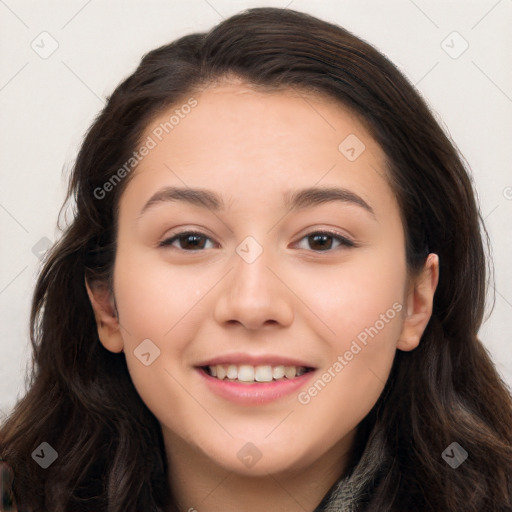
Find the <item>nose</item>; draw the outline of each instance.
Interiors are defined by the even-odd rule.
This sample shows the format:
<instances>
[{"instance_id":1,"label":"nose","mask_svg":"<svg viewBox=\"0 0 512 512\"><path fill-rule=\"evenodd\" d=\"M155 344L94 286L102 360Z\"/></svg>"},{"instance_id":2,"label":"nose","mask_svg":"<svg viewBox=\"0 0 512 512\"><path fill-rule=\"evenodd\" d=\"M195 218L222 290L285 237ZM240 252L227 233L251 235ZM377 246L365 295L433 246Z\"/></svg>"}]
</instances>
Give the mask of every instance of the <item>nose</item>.
<instances>
[{"instance_id":1,"label":"nose","mask_svg":"<svg viewBox=\"0 0 512 512\"><path fill-rule=\"evenodd\" d=\"M215 318L218 323L223 325L232 324L240 324L250 330L256 330L267 327L285 327L291 325L293 318L293 310L292 303L293 293L286 285L286 279L280 275L279 268L274 258L270 259L270 251L264 250L256 260L249 262L235 253L233 257L234 267L222 282L222 287L215 308Z\"/></svg>"}]
</instances>

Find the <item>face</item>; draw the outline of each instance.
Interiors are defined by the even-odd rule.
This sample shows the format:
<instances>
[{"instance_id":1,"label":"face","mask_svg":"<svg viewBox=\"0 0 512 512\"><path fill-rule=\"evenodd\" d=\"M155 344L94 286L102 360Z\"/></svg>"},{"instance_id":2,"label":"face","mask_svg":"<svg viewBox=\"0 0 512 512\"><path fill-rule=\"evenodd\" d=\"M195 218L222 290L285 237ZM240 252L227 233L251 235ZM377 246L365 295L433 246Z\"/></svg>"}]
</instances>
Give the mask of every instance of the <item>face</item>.
<instances>
[{"instance_id":1,"label":"face","mask_svg":"<svg viewBox=\"0 0 512 512\"><path fill-rule=\"evenodd\" d=\"M110 351L124 351L131 377L139 394L161 424L168 451L179 445L211 463L239 473L259 475L308 466L326 454L347 451L358 423L367 415L383 390L396 350L414 348L404 335L406 312L411 303L405 260L404 232L397 203L385 177L384 153L353 114L331 100L285 92L263 93L237 83L213 87L193 97L198 102L162 137L162 127L179 105L152 121L142 140L156 142L139 164L120 199L118 241L114 272L114 291L120 328L117 334L99 336ZM198 188L208 196L191 193Z\"/></svg>"}]
</instances>

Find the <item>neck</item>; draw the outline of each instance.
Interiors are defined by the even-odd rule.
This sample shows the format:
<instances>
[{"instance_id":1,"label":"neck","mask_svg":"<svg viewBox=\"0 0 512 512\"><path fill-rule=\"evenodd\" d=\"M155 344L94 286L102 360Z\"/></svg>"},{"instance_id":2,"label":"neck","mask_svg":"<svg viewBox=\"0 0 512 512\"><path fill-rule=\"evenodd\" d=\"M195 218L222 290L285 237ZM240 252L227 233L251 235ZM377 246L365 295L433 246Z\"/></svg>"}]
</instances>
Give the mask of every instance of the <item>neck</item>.
<instances>
[{"instance_id":1,"label":"neck","mask_svg":"<svg viewBox=\"0 0 512 512\"><path fill-rule=\"evenodd\" d=\"M349 460L350 448L353 444L354 432L349 434L310 465L260 476L249 476L221 467L203 453L167 431L164 435L169 466L170 486L179 511L188 512L238 512L242 509L246 512L258 512L270 510L285 510L289 512L313 512L333 485L345 472Z\"/></svg>"}]
</instances>

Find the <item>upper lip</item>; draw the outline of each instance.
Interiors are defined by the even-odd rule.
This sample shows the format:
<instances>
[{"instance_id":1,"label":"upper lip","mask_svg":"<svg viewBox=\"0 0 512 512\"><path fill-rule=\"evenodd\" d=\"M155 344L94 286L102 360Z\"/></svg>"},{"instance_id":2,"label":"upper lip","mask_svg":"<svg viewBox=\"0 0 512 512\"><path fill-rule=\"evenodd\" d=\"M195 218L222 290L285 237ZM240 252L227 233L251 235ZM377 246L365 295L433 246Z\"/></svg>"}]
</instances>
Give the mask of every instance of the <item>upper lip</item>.
<instances>
[{"instance_id":1,"label":"upper lip","mask_svg":"<svg viewBox=\"0 0 512 512\"><path fill-rule=\"evenodd\" d=\"M203 361L197 364L196 367L213 366L223 364L233 364L235 365L246 364L254 366L262 365L277 366L294 366L298 367L315 368L308 362L302 361L298 359L290 358L285 356L268 354L264 355L255 355L240 353L228 353L230 354L220 355Z\"/></svg>"}]
</instances>

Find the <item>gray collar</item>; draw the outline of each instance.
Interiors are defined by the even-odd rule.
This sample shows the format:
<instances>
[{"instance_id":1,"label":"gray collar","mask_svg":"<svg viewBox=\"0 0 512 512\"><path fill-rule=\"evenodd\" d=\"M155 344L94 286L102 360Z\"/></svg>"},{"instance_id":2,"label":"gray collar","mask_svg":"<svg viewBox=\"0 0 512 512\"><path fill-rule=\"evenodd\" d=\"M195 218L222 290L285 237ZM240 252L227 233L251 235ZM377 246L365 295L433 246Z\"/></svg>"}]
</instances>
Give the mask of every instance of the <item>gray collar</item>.
<instances>
[{"instance_id":1,"label":"gray collar","mask_svg":"<svg viewBox=\"0 0 512 512\"><path fill-rule=\"evenodd\" d=\"M376 440L375 436L370 435L363 452L355 466L345 475L333 485L314 512L357 512L359 505L368 502L371 497L374 487L381 476L386 473L385 463L386 459L385 444Z\"/></svg>"}]
</instances>

